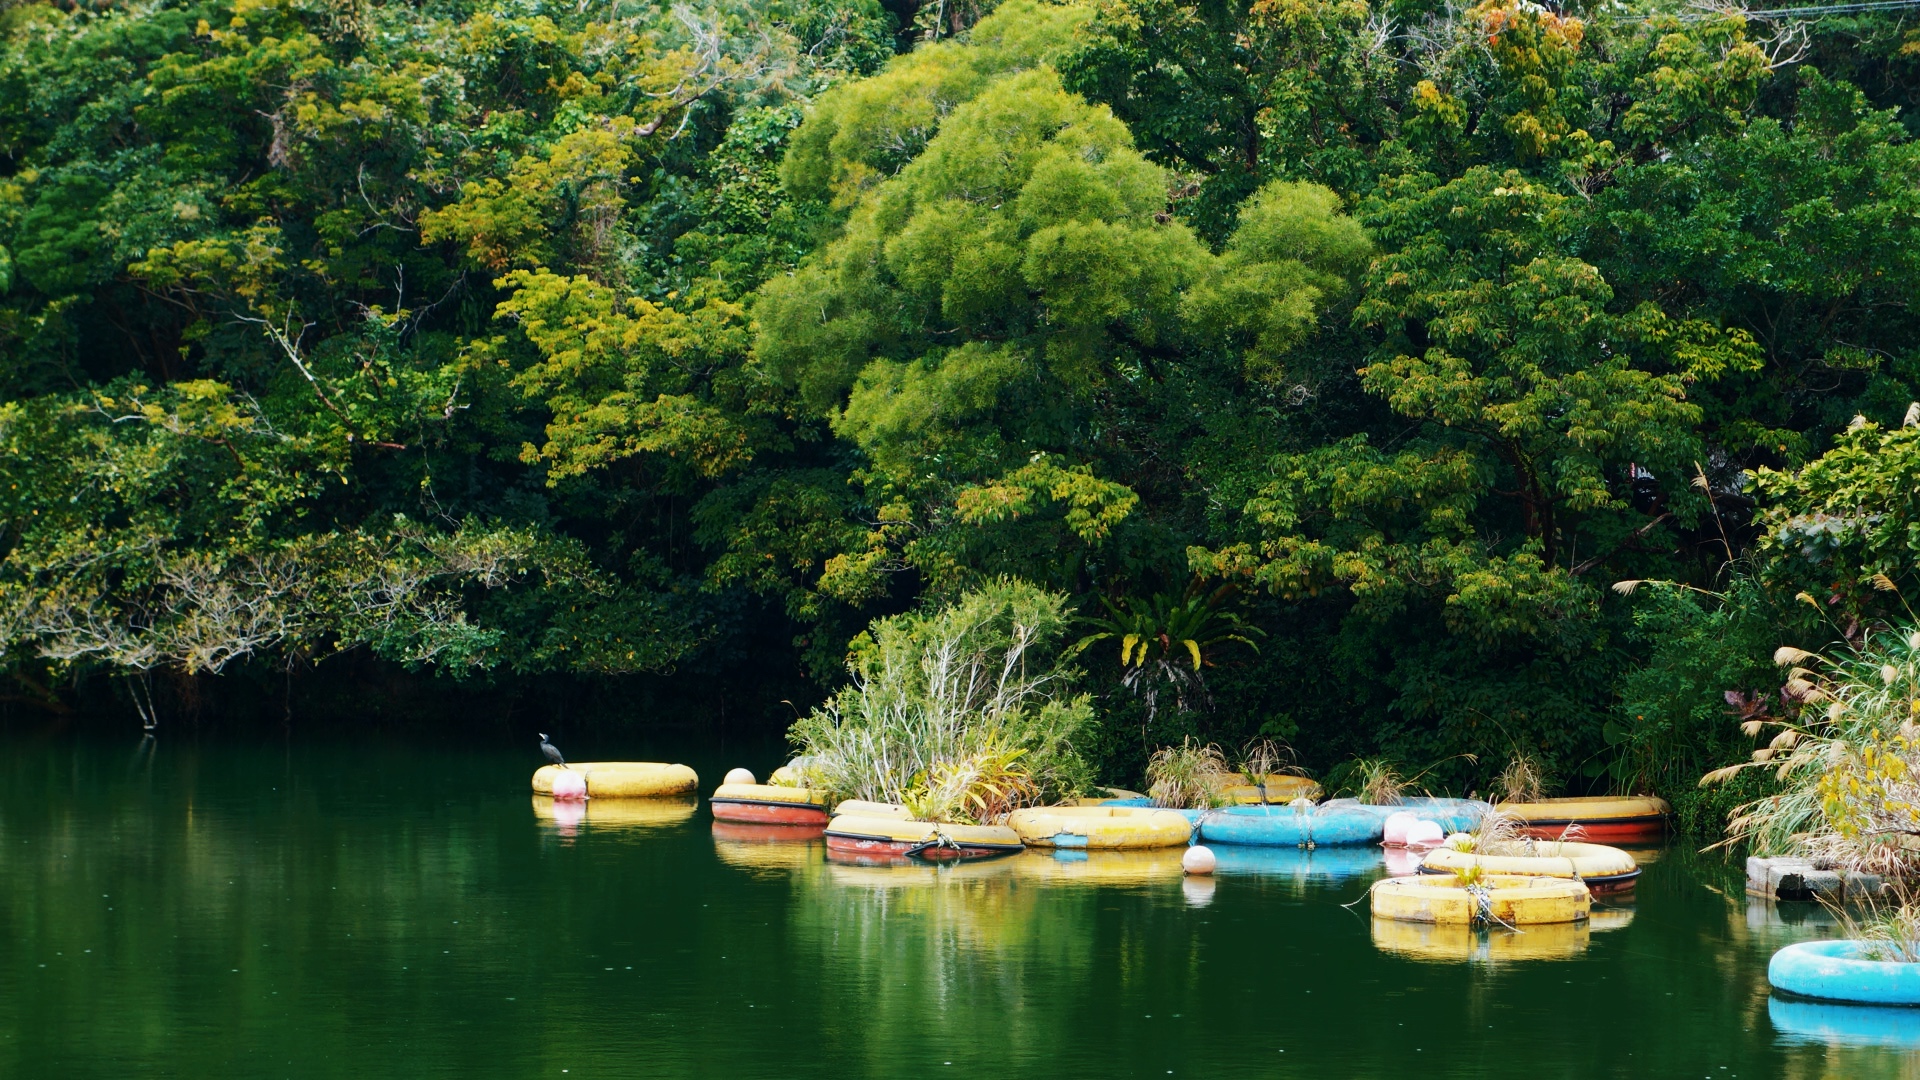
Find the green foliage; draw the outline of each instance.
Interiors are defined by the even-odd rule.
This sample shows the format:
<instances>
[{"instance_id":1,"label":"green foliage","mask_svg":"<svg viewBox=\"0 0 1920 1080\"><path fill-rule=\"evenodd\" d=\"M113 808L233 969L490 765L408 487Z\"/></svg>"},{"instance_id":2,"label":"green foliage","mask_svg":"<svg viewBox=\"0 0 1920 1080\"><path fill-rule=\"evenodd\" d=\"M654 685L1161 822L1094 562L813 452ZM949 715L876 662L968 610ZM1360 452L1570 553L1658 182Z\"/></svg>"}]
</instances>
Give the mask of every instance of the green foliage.
<instances>
[{"instance_id":1,"label":"green foliage","mask_svg":"<svg viewBox=\"0 0 1920 1080\"><path fill-rule=\"evenodd\" d=\"M1743 748L1722 719L1765 691L1761 638L1804 635L1820 610L1852 642L1892 617L1916 567L1907 404L1920 397L1920 146L1907 133L1920 90L1899 16L1872 12L1796 24L1491 2L1468 8L1326 0L1029 0L931 5L898 17L872 0L315 7L285 0L166 0L130 7L16 5L0 15L0 520L5 671L38 701L90 674L293 662L351 648L435 671L606 676L755 664L755 683L835 678L849 640L878 615L942 606L1009 575L1078 604L1121 595L1113 648L1084 654L1108 696L1078 734L1081 759L1137 776L1152 746L1285 736L1308 762L1440 760L1433 782L1484 789L1516 753L1575 788L1654 785L1691 813L1718 813L1689 776ZM926 772L913 797L977 818L1054 783L1023 744L991 742ZM1193 605L1225 582L1238 590L1233 620ZM1184 694L1188 708L1159 710L1127 682ZM1606 583L1673 582L1618 596Z\"/></svg>"},{"instance_id":2,"label":"green foliage","mask_svg":"<svg viewBox=\"0 0 1920 1080\"><path fill-rule=\"evenodd\" d=\"M1693 778L1748 748L1731 719L1770 700L1780 679L1767 658L1793 613L1779 609L1751 577L1735 577L1724 594L1707 593L1669 583L1646 582L1632 591L1633 627L1627 636L1647 651L1644 665L1624 674L1619 683L1620 703L1601 728L1606 750L1585 763L1586 771L1619 792L1687 792ZM1702 822L1709 833L1720 830L1727 806Z\"/></svg>"},{"instance_id":3,"label":"green foliage","mask_svg":"<svg viewBox=\"0 0 1920 1080\"><path fill-rule=\"evenodd\" d=\"M1772 581L1784 591L1807 588L1829 603L1845 600L1850 611L1863 615L1887 610L1883 598L1900 586L1912 587L1920 576L1920 406L1913 406L1903 427L1886 430L1862 418L1837 437L1833 449L1797 471L1760 470L1757 482L1770 503L1755 545Z\"/></svg>"}]
</instances>

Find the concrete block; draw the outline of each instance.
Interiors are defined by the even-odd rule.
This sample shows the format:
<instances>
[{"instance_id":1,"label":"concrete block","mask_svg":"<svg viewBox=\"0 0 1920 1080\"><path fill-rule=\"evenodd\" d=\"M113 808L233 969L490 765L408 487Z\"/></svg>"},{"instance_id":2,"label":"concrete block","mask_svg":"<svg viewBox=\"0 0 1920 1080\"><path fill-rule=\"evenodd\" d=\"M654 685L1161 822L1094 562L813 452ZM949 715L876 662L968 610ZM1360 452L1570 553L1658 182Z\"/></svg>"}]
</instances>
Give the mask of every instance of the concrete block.
<instances>
[{"instance_id":1,"label":"concrete block","mask_svg":"<svg viewBox=\"0 0 1920 1080\"><path fill-rule=\"evenodd\" d=\"M1884 883L1877 875L1854 873L1818 867L1809 859L1781 857L1769 858L1750 857L1747 862L1747 890L1750 894L1780 901L1812 901L1822 899L1833 901L1877 895L1885 888Z\"/></svg>"}]
</instances>

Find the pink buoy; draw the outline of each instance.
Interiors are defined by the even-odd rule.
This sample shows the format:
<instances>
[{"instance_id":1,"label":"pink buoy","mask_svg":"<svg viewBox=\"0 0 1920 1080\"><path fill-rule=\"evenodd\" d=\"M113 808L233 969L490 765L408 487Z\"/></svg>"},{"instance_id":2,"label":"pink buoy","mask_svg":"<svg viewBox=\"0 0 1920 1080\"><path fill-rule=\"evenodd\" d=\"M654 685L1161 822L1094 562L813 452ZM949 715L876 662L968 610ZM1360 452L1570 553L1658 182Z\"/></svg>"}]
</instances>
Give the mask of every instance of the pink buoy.
<instances>
[{"instance_id":1,"label":"pink buoy","mask_svg":"<svg viewBox=\"0 0 1920 1080\"><path fill-rule=\"evenodd\" d=\"M1188 848L1182 858L1182 866L1184 873L1192 875L1210 875L1216 870L1217 860L1213 852L1205 846L1197 845Z\"/></svg>"},{"instance_id":2,"label":"pink buoy","mask_svg":"<svg viewBox=\"0 0 1920 1080\"><path fill-rule=\"evenodd\" d=\"M1419 820L1414 814L1406 811L1399 811L1390 815L1385 819L1383 831L1383 845L1389 847L1404 847L1407 843L1408 830Z\"/></svg>"},{"instance_id":3,"label":"pink buoy","mask_svg":"<svg viewBox=\"0 0 1920 1080\"><path fill-rule=\"evenodd\" d=\"M551 785L551 795L556 801L573 800L585 800L588 796L586 779L579 773L571 770L561 769L556 772Z\"/></svg>"},{"instance_id":4,"label":"pink buoy","mask_svg":"<svg viewBox=\"0 0 1920 1080\"><path fill-rule=\"evenodd\" d=\"M1428 848L1440 846L1444 842L1445 832L1438 823L1426 820L1418 820L1408 826L1405 836L1405 846L1412 848Z\"/></svg>"},{"instance_id":5,"label":"pink buoy","mask_svg":"<svg viewBox=\"0 0 1920 1080\"><path fill-rule=\"evenodd\" d=\"M745 768L734 768L727 773L723 782L729 785L753 785L757 782L753 773Z\"/></svg>"}]
</instances>

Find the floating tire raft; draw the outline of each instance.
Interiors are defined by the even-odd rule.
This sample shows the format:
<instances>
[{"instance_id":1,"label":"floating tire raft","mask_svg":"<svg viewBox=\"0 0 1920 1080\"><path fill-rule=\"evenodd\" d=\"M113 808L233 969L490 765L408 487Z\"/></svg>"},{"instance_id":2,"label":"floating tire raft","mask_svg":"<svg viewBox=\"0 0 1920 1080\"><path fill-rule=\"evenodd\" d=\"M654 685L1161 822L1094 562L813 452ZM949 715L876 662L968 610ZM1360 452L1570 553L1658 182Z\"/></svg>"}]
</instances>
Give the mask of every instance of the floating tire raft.
<instances>
[{"instance_id":1,"label":"floating tire raft","mask_svg":"<svg viewBox=\"0 0 1920 1080\"><path fill-rule=\"evenodd\" d=\"M937 860L981 858L1016 853L1024 849L1019 836L1011 828L913 821L898 817L848 814L834 817L824 832L828 851L871 858L910 857Z\"/></svg>"},{"instance_id":2,"label":"floating tire raft","mask_svg":"<svg viewBox=\"0 0 1920 1080\"><path fill-rule=\"evenodd\" d=\"M1641 871L1630 853L1604 845L1576 842L1518 841L1491 845L1481 852L1464 852L1442 847L1429 853L1422 862L1421 873L1428 875L1445 875L1476 867L1488 874L1577 879L1595 893L1617 892L1633 887Z\"/></svg>"},{"instance_id":3,"label":"floating tire raft","mask_svg":"<svg viewBox=\"0 0 1920 1080\"><path fill-rule=\"evenodd\" d=\"M1515 926L1577 922L1587 918L1591 908L1590 891L1578 881L1539 877L1488 874L1470 887L1452 875L1380 879L1371 887L1370 896L1373 917L1405 922L1462 925Z\"/></svg>"},{"instance_id":4,"label":"floating tire raft","mask_svg":"<svg viewBox=\"0 0 1920 1080\"><path fill-rule=\"evenodd\" d=\"M1864 1004L1895 1005L1920 1005L1920 963L1879 960L1866 958L1867 942L1845 939L1794 943L1775 952L1768 966L1768 980L1773 988L1809 998Z\"/></svg>"},{"instance_id":5,"label":"floating tire raft","mask_svg":"<svg viewBox=\"0 0 1920 1080\"><path fill-rule=\"evenodd\" d=\"M684 795L697 792L699 780L694 770L684 765L649 762L579 762L563 767L585 779L588 798L634 798ZM564 771L562 766L547 765L533 773L532 790L535 795L552 795L554 779Z\"/></svg>"},{"instance_id":6,"label":"floating tire raft","mask_svg":"<svg viewBox=\"0 0 1920 1080\"><path fill-rule=\"evenodd\" d=\"M799 787L750 784L723 784L716 789L709 802L716 821L789 826L822 826L829 822L826 793Z\"/></svg>"},{"instance_id":7,"label":"floating tire raft","mask_svg":"<svg viewBox=\"0 0 1920 1080\"><path fill-rule=\"evenodd\" d=\"M1520 819L1523 835L1556 840L1575 826L1584 839L1599 842L1630 842L1659 840L1665 833L1671 808L1665 800L1651 796L1599 798L1561 798L1522 803L1504 803L1497 808L1501 813Z\"/></svg>"},{"instance_id":8,"label":"floating tire raft","mask_svg":"<svg viewBox=\"0 0 1920 1080\"><path fill-rule=\"evenodd\" d=\"M1188 817L1176 810L1112 806L1061 806L1021 809L1008 816L1008 824L1025 844L1035 847L1100 850L1137 850L1178 846L1189 843L1194 829Z\"/></svg>"}]
</instances>

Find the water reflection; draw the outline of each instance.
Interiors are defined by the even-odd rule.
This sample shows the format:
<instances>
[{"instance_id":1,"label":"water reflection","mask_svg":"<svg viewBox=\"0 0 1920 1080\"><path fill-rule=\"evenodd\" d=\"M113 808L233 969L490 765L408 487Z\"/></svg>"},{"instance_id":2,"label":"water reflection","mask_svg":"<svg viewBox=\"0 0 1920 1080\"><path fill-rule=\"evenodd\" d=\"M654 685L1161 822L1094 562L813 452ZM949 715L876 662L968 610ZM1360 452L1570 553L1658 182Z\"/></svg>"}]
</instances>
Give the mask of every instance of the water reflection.
<instances>
[{"instance_id":1,"label":"water reflection","mask_svg":"<svg viewBox=\"0 0 1920 1080\"><path fill-rule=\"evenodd\" d=\"M556 800L549 796L531 796L533 814L541 824L564 839L572 839L579 834L583 825L595 831L650 831L681 825L693 817L698 807L698 799L616 799Z\"/></svg>"},{"instance_id":2,"label":"water reflection","mask_svg":"<svg viewBox=\"0 0 1920 1080\"><path fill-rule=\"evenodd\" d=\"M1217 886L1215 879L1210 875L1192 876L1183 879L1181 887L1183 897L1189 906L1197 908L1206 907L1213 899Z\"/></svg>"},{"instance_id":3,"label":"water reflection","mask_svg":"<svg viewBox=\"0 0 1920 1080\"><path fill-rule=\"evenodd\" d=\"M817 836L716 827L692 802L597 800L575 807L525 803L525 755L427 747L161 747L129 763L131 739L96 749L0 742L0 1077L117 1077L132 1063L157 1075L454 1078L647 1074L665 1080L777 1074L797 1080L929 1080L929 1075L1012 1077L1385 1077L1415 1067L1437 1080L1480 1076L1523 1043L1527 1067L1543 1076L1658 1075L1913 1080L1912 1013L1860 1030L1877 1010L1768 1001L1766 959L1785 941L1821 935L1819 907L1749 906L1738 865L1675 848L1647 872L1630 906L1600 905L1588 926L1475 937L1458 928L1374 926L1363 904L1368 881L1387 866L1380 849L1215 849L1222 869L1211 879L1182 876L1175 849L1160 853L1032 853L960 866L831 864ZM1535 1037L1602 1009L1624 1038L1601 1060L1592 1039ZM1572 961L1521 963L1558 945ZM717 776L731 762L694 762Z\"/></svg>"},{"instance_id":4,"label":"water reflection","mask_svg":"<svg viewBox=\"0 0 1920 1080\"><path fill-rule=\"evenodd\" d=\"M825 825L776 825L716 821L710 823L714 849L721 863L733 867L757 872L802 870L819 861L825 849Z\"/></svg>"},{"instance_id":5,"label":"water reflection","mask_svg":"<svg viewBox=\"0 0 1920 1080\"><path fill-rule=\"evenodd\" d=\"M1589 945L1591 930L1586 921L1528 926L1523 930L1482 929L1458 924L1442 925L1375 918L1372 922L1373 945L1384 952L1422 961L1496 963L1530 960L1567 960L1583 954Z\"/></svg>"},{"instance_id":6,"label":"water reflection","mask_svg":"<svg viewBox=\"0 0 1920 1080\"><path fill-rule=\"evenodd\" d=\"M1606 904L1594 906L1587 920L1562 924L1533 924L1517 930L1417 923L1377 918L1371 921L1374 946L1384 952L1424 961L1447 962L1496 963L1529 960L1568 960L1584 955L1593 934L1625 929L1634 921L1634 907Z\"/></svg>"},{"instance_id":7,"label":"water reflection","mask_svg":"<svg viewBox=\"0 0 1920 1080\"><path fill-rule=\"evenodd\" d=\"M1773 996L1768 1001L1768 1018L1786 1043L1815 1043L1832 1046L1920 1049L1920 1009L1883 1006L1840 1004Z\"/></svg>"},{"instance_id":8,"label":"water reflection","mask_svg":"<svg viewBox=\"0 0 1920 1080\"><path fill-rule=\"evenodd\" d=\"M1806 931L1837 927L1839 918L1822 904L1815 902L1778 902L1764 897L1748 896L1745 908L1745 925L1750 930L1764 933L1793 930Z\"/></svg>"},{"instance_id":9,"label":"water reflection","mask_svg":"<svg viewBox=\"0 0 1920 1080\"><path fill-rule=\"evenodd\" d=\"M1218 872L1229 875L1254 874L1270 878L1287 879L1303 885L1309 882L1336 882L1378 873L1392 855L1404 853L1368 845L1352 846L1334 846L1305 849L1294 847L1265 847L1214 845Z\"/></svg>"}]
</instances>

